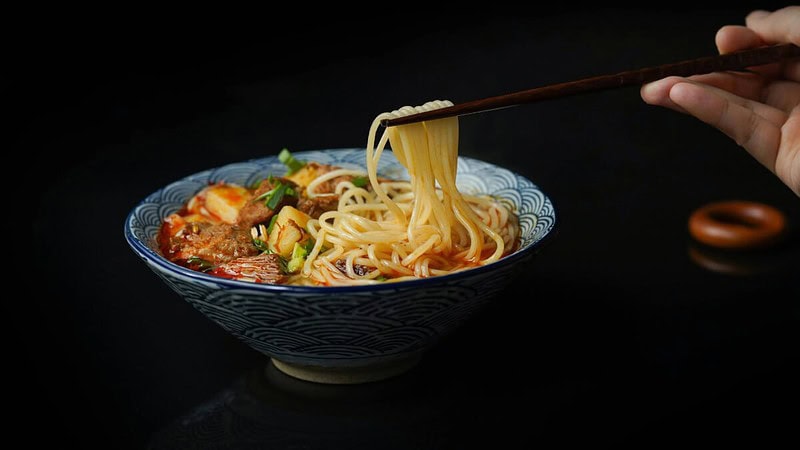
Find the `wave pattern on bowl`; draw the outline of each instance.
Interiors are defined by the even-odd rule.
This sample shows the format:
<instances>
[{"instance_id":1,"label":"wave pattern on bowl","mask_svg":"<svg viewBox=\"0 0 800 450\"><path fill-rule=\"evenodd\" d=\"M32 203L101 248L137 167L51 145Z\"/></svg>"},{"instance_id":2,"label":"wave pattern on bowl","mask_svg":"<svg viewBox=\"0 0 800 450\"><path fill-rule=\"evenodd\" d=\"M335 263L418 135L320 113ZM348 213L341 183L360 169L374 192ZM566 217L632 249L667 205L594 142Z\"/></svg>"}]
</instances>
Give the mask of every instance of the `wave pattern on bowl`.
<instances>
[{"instance_id":1,"label":"wave pattern on bowl","mask_svg":"<svg viewBox=\"0 0 800 450\"><path fill-rule=\"evenodd\" d=\"M457 323L470 316L504 288L507 272L514 268L510 265L498 271L489 272L477 278L470 277L450 282L445 286L439 284L413 289L399 288L357 292L342 296L321 292L284 292L273 294L266 303L263 294L256 289L238 289L206 283L198 284L197 280L156 272L170 287L206 316L259 351L287 362L310 364L320 359L355 360L374 358L386 358L420 349L428 340L446 335Z\"/></svg>"},{"instance_id":2,"label":"wave pattern on bowl","mask_svg":"<svg viewBox=\"0 0 800 450\"><path fill-rule=\"evenodd\" d=\"M531 181L510 171L479 160L459 157L457 185L466 193L490 193L514 204L521 226L521 247L519 251L494 264L445 276L376 286L340 287L305 287L266 285L222 279L177 266L159 255L153 244L163 218L179 210L192 195L210 183L224 181L249 185L271 174L282 175L286 167L274 156L224 166L194 174L154 192L133 209L126 222L125 233L130 246L166 284L206 316L260 352L288 363L328 367L353 367L392 361L422 351L434 341L452 331L505 288L521 264L555 227L555 212L551 201ZM362 148L318 151L294 152L298 159L350 167L365 167L365 153ZM396 178L406 172L389 151L380 158L379 171L382 175Z\"/></svg>"}]
</instances>

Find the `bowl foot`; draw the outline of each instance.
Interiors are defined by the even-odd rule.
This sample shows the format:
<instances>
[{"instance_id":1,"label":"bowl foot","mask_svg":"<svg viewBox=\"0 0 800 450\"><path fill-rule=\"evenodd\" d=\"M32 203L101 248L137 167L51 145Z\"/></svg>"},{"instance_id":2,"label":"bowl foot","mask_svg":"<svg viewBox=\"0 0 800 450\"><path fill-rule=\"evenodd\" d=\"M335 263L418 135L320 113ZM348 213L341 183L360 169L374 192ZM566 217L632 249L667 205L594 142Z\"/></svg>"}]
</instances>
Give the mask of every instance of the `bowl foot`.
<instances>
[{"instance_id":1,"label":"bowl foot","mask_svg":"<svg viewBox=\"0 0 800 450\"><path fill-rule=\"evenodd\" d=\"M415 366L421 360L421 355L418 354L387 363L359 367L335 368L301 365L285 362L272 358L273 365L282 372L292 377L309 382L329 384L359 384L383 380L403 374Z\"/></svg>"}]
</instances>

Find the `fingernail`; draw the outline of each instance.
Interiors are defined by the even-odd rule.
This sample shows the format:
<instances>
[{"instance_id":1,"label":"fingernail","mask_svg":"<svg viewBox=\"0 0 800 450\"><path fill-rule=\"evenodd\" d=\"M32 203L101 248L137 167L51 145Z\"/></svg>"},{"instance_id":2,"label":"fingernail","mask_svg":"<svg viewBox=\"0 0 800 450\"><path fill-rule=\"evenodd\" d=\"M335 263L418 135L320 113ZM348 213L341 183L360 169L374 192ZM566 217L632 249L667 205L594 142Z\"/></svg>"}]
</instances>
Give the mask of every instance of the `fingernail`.
<instances>
[{"instance_id":1,"label":"fingernail","mask_svg":"<svg viewBox=\"0 0 800 450\"><path fill-rule=\"evenodd\" d=\"M650 104L658 101L658 97L657 97L659 89L660 79L659 81L651 82L642 86L640 90L640 96L646 103Z\"/></svg>"},{"instance_id":2,"label":"fingernail","mask_svg":"<svg viewBox=\"0 0 800 450\"><path fill-rule=\"evenodd\" d=\"M647 90L649 92L655 91L663 88L664 84L669 82L669 77L650 82L644 85L643 84L643 89Z\"/></svg>"},{"instance_id":3,"label":"fingernail","mask_svg":"<svg viewBox=\"0 0 800 450\"><path fill-rule=\"evenodd\" d=\"M669 92L669 97L673 102L677 104L682 105L686 102L691 100L697 93L697 91L694 84L689 82L679 82L672 86Z\"/></svg>"}]
</instances>

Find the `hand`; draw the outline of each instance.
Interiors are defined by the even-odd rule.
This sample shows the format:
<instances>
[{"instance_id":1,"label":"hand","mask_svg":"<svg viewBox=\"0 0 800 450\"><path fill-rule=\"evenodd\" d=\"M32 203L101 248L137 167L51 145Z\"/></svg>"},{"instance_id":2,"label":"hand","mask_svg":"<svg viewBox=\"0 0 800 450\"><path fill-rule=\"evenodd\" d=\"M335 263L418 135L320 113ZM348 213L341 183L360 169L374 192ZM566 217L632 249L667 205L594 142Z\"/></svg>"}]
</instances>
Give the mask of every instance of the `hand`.
<instances>
[{"instance_id":1,"label":"hand","mask_svg":"<svg viewBox=\"0 0 800 450\"><path fill-rule=\"evenodd\" d=\"M717 128L733 139L800 196L800 60L795 59L784 63L760 66L749 72L721 72L685 78L670 77L642 86L641 93L643 100L649 104L662 106L691 115ZM720 29L716 36L716 44L721 54L776 43L792 43L800 46L800 6L791 6L773 12L755 11L746 16L746 27L730 25Z\"/></svg>"}]
</instances>

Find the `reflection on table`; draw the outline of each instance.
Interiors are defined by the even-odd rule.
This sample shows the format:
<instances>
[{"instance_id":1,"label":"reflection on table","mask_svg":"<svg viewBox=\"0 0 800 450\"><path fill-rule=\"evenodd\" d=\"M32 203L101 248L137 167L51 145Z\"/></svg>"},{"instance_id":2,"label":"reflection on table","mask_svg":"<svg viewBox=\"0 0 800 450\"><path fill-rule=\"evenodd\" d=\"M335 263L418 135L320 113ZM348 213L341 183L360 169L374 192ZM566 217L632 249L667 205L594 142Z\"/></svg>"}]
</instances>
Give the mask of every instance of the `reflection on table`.
<instances>
[{"instance_id":1,"label":"reflection on table","mask_svg":"<svg viewBox=\"0 0 800 450\"><path fill-rule=\"evenodd\" d=\"M424 389L415 370L394 379L360 385L332 385L309 383L284 374L269 363L264 367L255 369L244 374L225 389L154 435L150 445L152 449L221 448L300 448L304 449L329 448L373 449L399 448L440 449L447 432L444 416L446 407L442 397Z\"/></svg>"}]
</instances>

